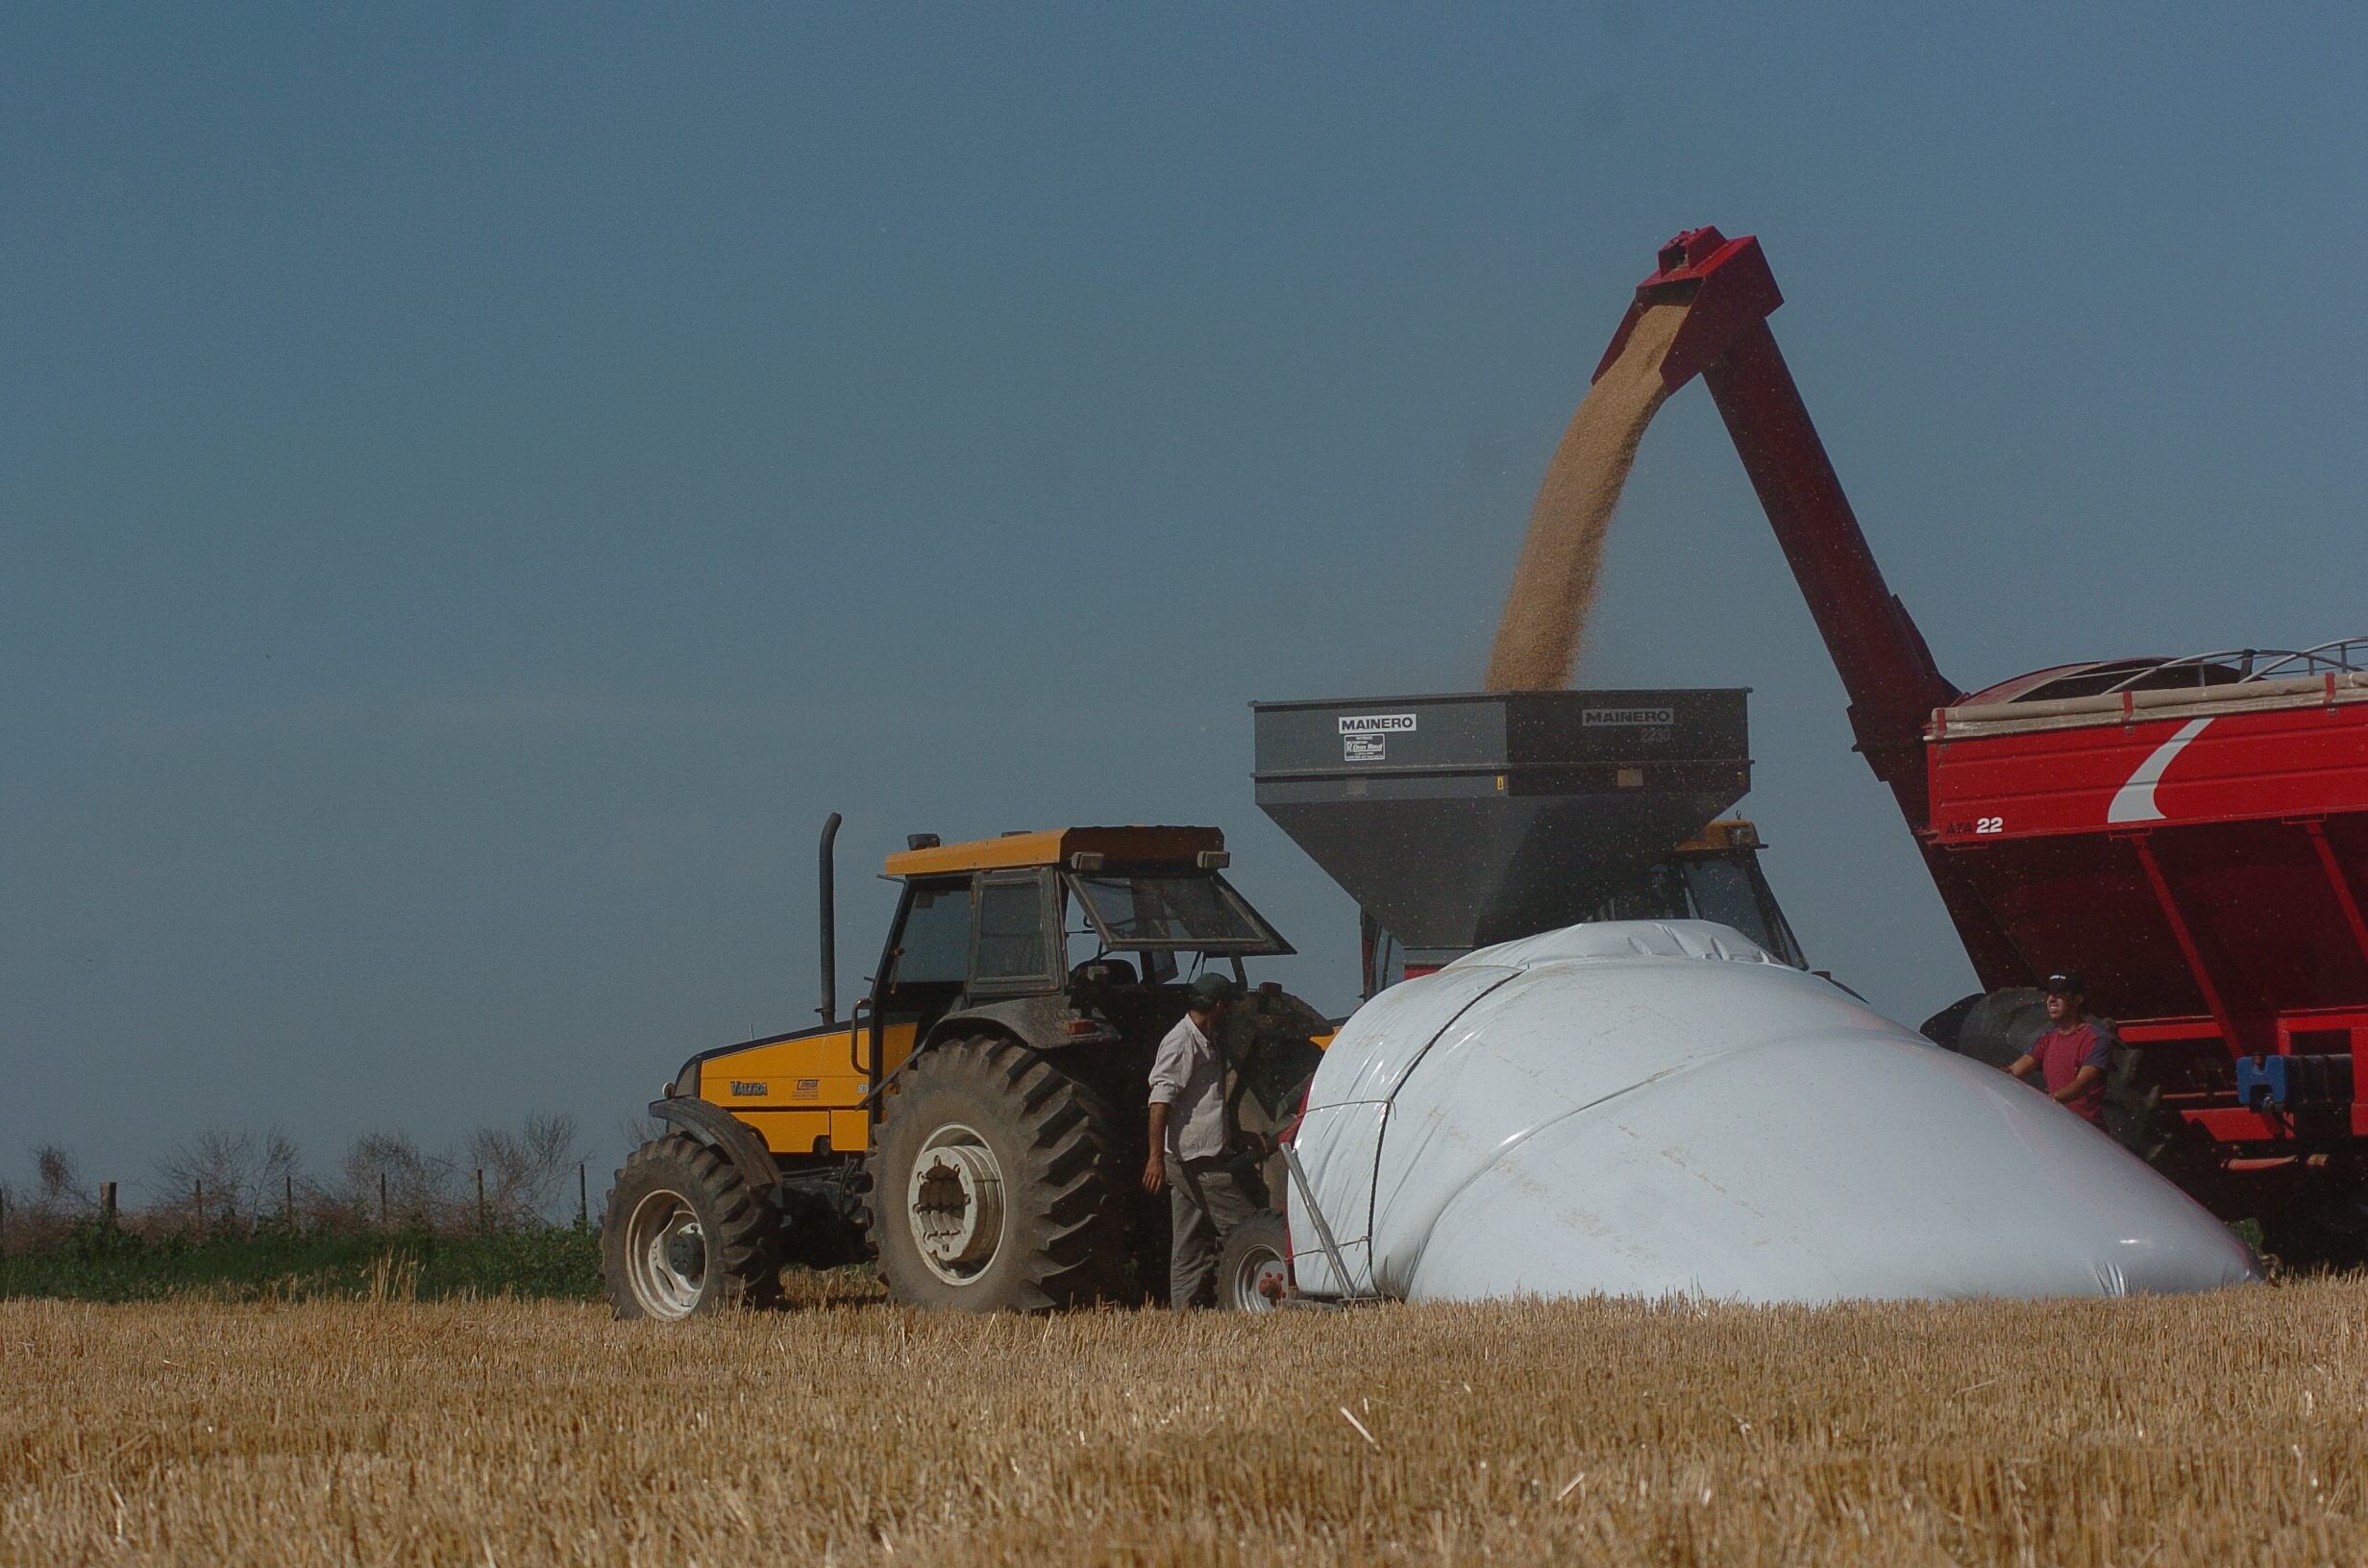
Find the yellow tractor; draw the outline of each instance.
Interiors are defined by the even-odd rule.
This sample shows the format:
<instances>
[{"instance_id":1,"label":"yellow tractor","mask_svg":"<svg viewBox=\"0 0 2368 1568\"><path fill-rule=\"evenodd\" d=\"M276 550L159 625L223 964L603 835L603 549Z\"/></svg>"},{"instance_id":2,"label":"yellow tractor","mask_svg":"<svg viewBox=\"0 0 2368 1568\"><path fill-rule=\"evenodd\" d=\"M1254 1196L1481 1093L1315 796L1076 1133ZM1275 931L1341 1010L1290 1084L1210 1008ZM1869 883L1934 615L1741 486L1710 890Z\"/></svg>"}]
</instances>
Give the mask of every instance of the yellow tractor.
<instances>
[{"instance_id":1,"label":"yellow tractor","mask_svg":"<svg viewBox=\"0 0 2368 1568\"><path fill-rule=\"evenodd\" d=\"M1156 1042L1183 1014L1190 980L1220 964L1247 986L1244 960L1294 950L1221 875L1229 861L1220 830L1196 827L1075 827L949 845L918 834L882 868L903 890L868 993L843 1020L836 1016L832 845L841 818L831 815L822 843L822 1024L694 1055L649 1111L666 1126L619 1169L602 1222L605 1290L619 1316L668 1319L777 1297L785 1262L824 1264L873 1256L894 1298L909 1303L970 1311L1040 1310L1100 1299L1138 1299L1163 1286L1166 1205L1141 1192L1147 1070ZM1250 1127L1279 1125L1316 1066L1326 1021L1270 983L1254 988L1223 1034L1238 1115Z\"/></svg>"}]
</instances>

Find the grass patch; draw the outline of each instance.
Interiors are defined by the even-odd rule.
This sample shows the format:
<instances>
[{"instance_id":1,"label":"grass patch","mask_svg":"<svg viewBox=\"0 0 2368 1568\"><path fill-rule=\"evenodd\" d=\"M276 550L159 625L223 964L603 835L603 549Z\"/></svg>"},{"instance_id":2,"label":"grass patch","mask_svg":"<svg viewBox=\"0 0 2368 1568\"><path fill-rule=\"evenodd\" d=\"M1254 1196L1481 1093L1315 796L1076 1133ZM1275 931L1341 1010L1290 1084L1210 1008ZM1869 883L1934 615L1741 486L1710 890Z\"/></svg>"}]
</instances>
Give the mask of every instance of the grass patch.
<instances>
[{"instance_id":1,"label":"grass patch","mask_svg":"<svg viewBox=\"0 0 2368 1568\"><path fill-rule=\"evenodd\" d=\"M506 1296L526 1299L592 1300L600 1294L598 1235L560 1226L481 1236L446 1236L418 1231L323 1233L265 1225L245 1234L199 1241L182 1236L151 1240L89 1221L52 1244L0 1259L0 1298L48 1298L108 1303L149 1302L193 1297L217 1300L414 1299Z\"/></svg>"}]
</instances>

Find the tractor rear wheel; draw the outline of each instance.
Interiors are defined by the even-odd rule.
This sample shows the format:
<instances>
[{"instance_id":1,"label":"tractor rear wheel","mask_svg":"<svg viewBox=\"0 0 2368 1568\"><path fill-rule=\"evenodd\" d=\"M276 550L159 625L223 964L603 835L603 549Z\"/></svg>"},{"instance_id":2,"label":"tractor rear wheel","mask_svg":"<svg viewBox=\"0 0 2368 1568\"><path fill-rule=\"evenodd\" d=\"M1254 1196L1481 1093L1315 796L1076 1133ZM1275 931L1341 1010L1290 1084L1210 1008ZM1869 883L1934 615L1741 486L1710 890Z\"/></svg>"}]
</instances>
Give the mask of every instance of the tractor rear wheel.
<instances>
[{"instance_id":1,"label":"tractor rear wheel","mask_svg":"<svg viewBox=\"0 0 2368 1568\"><path fill-rule=\"evenodd\" d=\"M1041 1311L1092 1301L1118 1290L1125 1269L1127 1188L1115 1154L1121 1142L1113 1115L1101 1098L1044 1056L1001 1037L975 1037L932 1048L908 1067L885 1109L872 1158L871 1234L881 1274L894 1299L915 1305L972 1311Z\"/></svg>"},{"instance_id":2,"label":"tractor rear wheel","mask_svg":"<svg viewBox=\"0 0 2368 1568\"><path fill-rule=\"evenodd\" d=\"M2102 1113L2105 1131L2134 1154L2176 1180L2189 1151L2181 1136L2183 1123L2163 1103L2161 1083L2143 1053L2114 1037L2112 1041ZM2049 1025L2044 992L2036 988L2008 988L1965 998L1924 1023L1921 1032L1949 1050L2002 1070L2029 1052ZM2113 1032L2109 1021L2096 1020L2101 1031Z\"/></svg>"},{"instance_id":3,"label":"tractor rear wheel","mask_svg":"<svg viewBox=\"0 0 2368 1568\"><path fill-rule=\"evenodd\" d=\"M2048 1025L2044 992L2036 988L2006 988L1986 993L1968 996L1925 1022L1920 1032L1946 1049L2004 1070L2025 1052Z\"/></svg>"},{"instance_id":4,"label":"tractor rear wheel","mask_svg":"<svg viewBox=\"0 0 2368 1568\"><path fill-rule=\"evenodd\" d=\"M2183 1120L2164 1104L2161 1079L2142 1051L2113 1039L2102 1111L2105 1130L2131 1152L2174 1180L2195 1171L2194 1150Z\"/></svg>"},{"instance_id":5,"label":"tractor rear wheel","mask_svg":"<svg viewBox=\"0 0 2368 1568\"><path fill-rule=\"evenodd\" d=\"M1260 1312L1275 1311L1289 1291L1288 1239L1284 1214L1269 1209L1256 1213L1232 1228L1223 1238L1217 1268L1217 1305L1220 1310Z\"/></svg>"},{"instance_id":6,"label":"tractor rear wheel","mask_svg":"<svg viewBox=\"0 0 2368 1568\"><path fill-rule=\"evenodd\" d=\"M774 1306L781 1296L778 1215L721 1153L678 1131L635 1149L618 1172L604 1211L601 1245L604 1290L619 1319L676 1320L733 1306Z\"/></svg>"}]
</instances>

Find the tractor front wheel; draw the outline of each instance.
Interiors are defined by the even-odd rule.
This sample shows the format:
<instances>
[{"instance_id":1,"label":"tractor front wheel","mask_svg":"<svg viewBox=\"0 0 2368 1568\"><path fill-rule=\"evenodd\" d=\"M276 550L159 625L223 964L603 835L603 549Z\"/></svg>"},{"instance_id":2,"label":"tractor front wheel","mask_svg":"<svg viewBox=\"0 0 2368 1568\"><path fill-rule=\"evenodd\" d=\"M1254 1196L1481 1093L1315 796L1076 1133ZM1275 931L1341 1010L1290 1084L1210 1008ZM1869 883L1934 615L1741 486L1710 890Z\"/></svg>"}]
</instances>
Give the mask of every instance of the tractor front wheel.
<instances>
[{"instance_id":1,"label":"tractor front wheel","mask_svg":"<svg viewBox=\"0 0 2368 1568\"><path fill-rule=\"evenodd\" d=\"M635 1149L618 1172L604 1211L601 1241L604 1289L618 1319L676 1320L734 1306L772 1306L781 1297L778 1216L722 1154L684 1133L672 1133Z\"/></svg>"},{"instance_id":2,"label":"tractor front wheel","mask_svg":"<svg viewBox=\"0 0 2368 1568\"><path fill-rule=\"evenodd\" d=\"M1117 1167L1118 1131L1100 1097L1038 1053L1000 1037L978 1037L936 1046L908 1066L886 1107L871 1161L870 1235L892 1297L915 1305L973 1311L1040 1311L1091 1301L1117 1291L1126 1257L1125 1186Z\"/></svg>"}]
</instances>

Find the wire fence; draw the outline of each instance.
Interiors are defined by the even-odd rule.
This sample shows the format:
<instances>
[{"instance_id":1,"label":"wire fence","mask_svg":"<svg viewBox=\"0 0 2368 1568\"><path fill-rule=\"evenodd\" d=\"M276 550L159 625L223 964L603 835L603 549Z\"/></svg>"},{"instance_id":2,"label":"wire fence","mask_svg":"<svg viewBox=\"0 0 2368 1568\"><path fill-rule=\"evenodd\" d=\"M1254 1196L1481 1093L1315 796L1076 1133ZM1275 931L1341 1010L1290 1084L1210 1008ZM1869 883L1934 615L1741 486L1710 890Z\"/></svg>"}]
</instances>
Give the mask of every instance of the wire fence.
<instances>
[{"instance_id":1,"label":"wire fence","mask_svg":"<svg viewBox=\"0 0 2368 1568\"><path fill-rule=\"evenodd\" d=\"M89 1231L202 1243L263 1234L330 1235L400 1232L443 1237L497 1235L567 1226L588 1234L596 1221L589 1200L589 1161L561 1157L562 1140L547 1137L539 1147L481 1135L474 1141L497 1157L472 1164L423 1158L405 1139L378 1137L359 1141L337 1175L324 1180L298 1172L291 1145L215 1138L166 1157L148 1188L155 1197L143 1208L127 1206L118 1180L83 1184L66 1157L55 1149L39 1151L37 1183L27 1191L0 1186L0 1256L35 1250ZM242 1158L242 1148L266 1147L266 1158Z\"/></svg>"}]
</instances>

